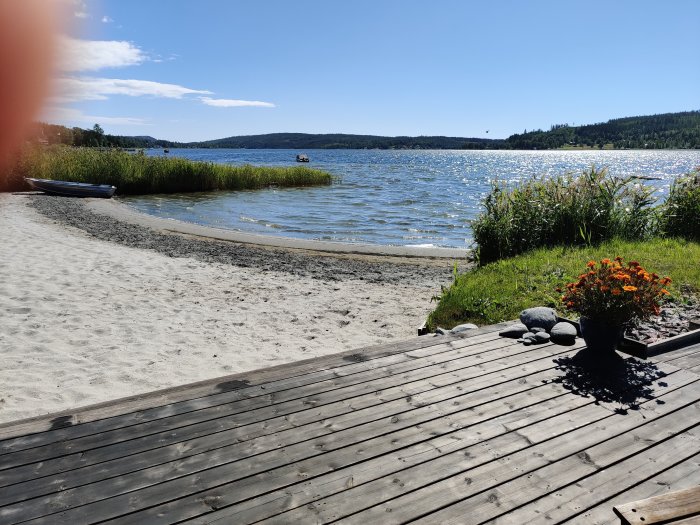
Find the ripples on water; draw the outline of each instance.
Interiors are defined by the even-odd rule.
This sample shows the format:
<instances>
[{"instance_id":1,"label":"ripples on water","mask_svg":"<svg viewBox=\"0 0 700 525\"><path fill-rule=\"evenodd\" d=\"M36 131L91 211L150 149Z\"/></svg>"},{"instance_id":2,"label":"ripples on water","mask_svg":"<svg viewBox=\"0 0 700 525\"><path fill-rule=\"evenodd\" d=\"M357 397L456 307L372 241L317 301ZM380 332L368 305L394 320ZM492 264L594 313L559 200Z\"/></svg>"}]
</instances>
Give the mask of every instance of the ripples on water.
<instances>
[{"instance_id":1,"label":"ripples on water","mask_svg":"<svg viewBox=\"0 0 700 525\"><path fill-rule=\"evenodd\" d=\"M512 184L534 176L550 176L587 169L592 165L607 167L613 176L638 175L662 179L645 182L657 187L660 199L666 194L672 178L700 165L700 151L397 151L375 150L307 150L311 166L331 172L336 178L332 186L324 187L166 195L124 198L127 203L146 213L212 226L249 232L309 239L399 245L424 245L466 248L471 244L470 220L477 215L492 180L497 179ZM250 150L172 149L169 155L222 163L279 166L295 165L296 150ZM149 154L162 154L161 150L152 150Z\"/></svg>"}]
</instances>

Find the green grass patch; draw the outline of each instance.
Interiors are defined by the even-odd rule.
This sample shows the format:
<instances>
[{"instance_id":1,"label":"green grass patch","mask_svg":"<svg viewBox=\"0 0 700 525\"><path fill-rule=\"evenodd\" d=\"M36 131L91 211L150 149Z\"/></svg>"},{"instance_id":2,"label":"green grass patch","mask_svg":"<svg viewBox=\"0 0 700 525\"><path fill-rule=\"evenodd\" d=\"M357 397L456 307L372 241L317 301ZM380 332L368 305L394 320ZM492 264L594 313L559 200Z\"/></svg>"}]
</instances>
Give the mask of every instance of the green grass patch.
<instances>
[{"instance_id":1,"label":"green grass patch","mask_svg":"<svg viewBox=\"0 0 700 525\"><path fill-rule=\"evenodd\" d=\"M0 182L0 191L15 191L28 189L22 178L27 177L115 185L119 194L142 194L196 192L200 191L257 189L271 186L292 187L330 184L333 178L329 173L304 166L277 167L235 166L204 162L198 162L176 157L150 157L143 154L133 154L117 150L100 150L93 148L79 148L60 146L47 147L27 147L16 160L14 165Z\"/></svg>"},{"instance_id":2,"label":"green grass patch","mask_svg":"<svg viewBox=\"0 0 700 525\"><path fill-rule=\"evenodd\" d=\"M432 331L437 327L450 328L458 324L469 322L484 325L517 318L521 310L535 306L550 306L564 313L557 288L575 280L585 269L586 261L620 256L627 260L636 260L649 271L672 278L670 290L675 297L700 291L700 243L676 239L653 238L646 241L611 240L594 247L559 247L538 249L525 254L491 263L460 274L456 273L453 285L443 289L436 308L428 317L427 325Z\"/></svg>"}]
</instances>

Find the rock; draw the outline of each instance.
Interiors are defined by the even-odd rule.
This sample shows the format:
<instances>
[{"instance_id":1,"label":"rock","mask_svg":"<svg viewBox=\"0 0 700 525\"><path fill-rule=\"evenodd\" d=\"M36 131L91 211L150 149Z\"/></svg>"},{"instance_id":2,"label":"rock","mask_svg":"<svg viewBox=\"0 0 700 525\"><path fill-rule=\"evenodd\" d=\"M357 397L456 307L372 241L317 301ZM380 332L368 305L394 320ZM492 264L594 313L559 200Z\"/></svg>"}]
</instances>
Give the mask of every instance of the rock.
<instances>
[{"instance_id":1,"label":"rock","mask_svg":"<svg viewBox=\"0 0 700 525\"><path fill-rule=\"evenodd\" d=\"M550 334L544 331L540 332L535 333L535 341L541 343L548 342L550 339Z\"/></svg>"},{"instance_id":2,"label":"rock","mask_svg":"<svg viewBox=\"0 0 700 525\"><path fill-rule=\"evenodd\" d=\"M441 335L445 335L449 334L449 330L444 329L440 327L438 327L435 331L436 334Z\"/></svg>"},{"instance_id":3,"label":"rock","mask_svg":"<svg viewBox=\"0 0 700 525\"><path fill-rule=\"evenodd\" d=\"M550 333L552 341L557 342L573 342L577 335L577 331L576 327L572 324L567 322L559 322L554 325L551 330Z\"/></svg>"},{"instance_id":4,"label":"rock","mask_svg":"<svg viewBox=\"0 0 700 525\"><path fill-rule=\"evenodd\" d=\"M521 323L517 323L503 329L503 330L499 332L499 336L514 338L518 338L528 331L527 327Z\"/></svg>"},{"instance_id":5,"label":"rock","mask_svg":"<svg viewBox=\"0 0 700 525\"><path fill-rule=\"evenodd\" d=\"M531 340L531 341L535 340L535 334L531 332L527 332L523 334L522 337L525 340Z\"/></svg>"},{"instance_id":6,"label":"rock","mask_svg":"<svg viewBox=\"0 0 700 525\"><path fill-rule=\"evenodd\" d=\"M533 341L529 339L525 339L524 341L523 339L523 345L528 346L533 344Z\"/></svg>"},{"instance_id":7,"label":"rock","mask_svg":"<svg viewBox=\"0 0 700 525\"><path fill-rule=\"evenodd\" d=\"M453 334L457 334L471 330L477 329L478 327L477 325L470 323L465 323L467 324L462 324L454 327L450 332Z\"/></svg>"},{"instance_id":8,"label":"rock","mask_svg":"<svg viewBox=\"0 0 700 525\"><path fill-rule=\"evenodd\" d=\"M554 309L546 307L534 307L522 311L520 315L520 321L530 329L533 327L540 327L548 331L557 323L557 316Z\"/></svg>"},{"instance_id":9,"label":"rock","mask_svg":"<svg viewBox=\"0 0 700 525\"><path fill-rule=\"evenodd\" d=\"M529 331L536 334L540 332L545 332L548 331L543 328L539 327L534 327L529 330Z\"/></svg>"}]
</instances>

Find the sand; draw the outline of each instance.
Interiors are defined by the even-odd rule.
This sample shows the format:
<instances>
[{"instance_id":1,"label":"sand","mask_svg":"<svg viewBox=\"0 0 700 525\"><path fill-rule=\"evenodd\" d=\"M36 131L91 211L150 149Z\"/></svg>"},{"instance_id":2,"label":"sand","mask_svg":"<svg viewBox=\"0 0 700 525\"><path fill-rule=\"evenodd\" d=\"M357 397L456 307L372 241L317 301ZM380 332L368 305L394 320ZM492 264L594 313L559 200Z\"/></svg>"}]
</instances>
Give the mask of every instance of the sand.
<instances>
[{"instance_id":1,"label":"sand","mask_svg":"<svg viewBox=\"0 0 700 525\"><path fill-rule=\"evenodd\" d=\"M84 201L41 196L0 194L0 423L37 416L201 380L366 346L412 338L433 306L430 299L450 280L452 261L321 254L303 250L277 249L168 234L91 212Z\"/></svg>"}]
</instances>

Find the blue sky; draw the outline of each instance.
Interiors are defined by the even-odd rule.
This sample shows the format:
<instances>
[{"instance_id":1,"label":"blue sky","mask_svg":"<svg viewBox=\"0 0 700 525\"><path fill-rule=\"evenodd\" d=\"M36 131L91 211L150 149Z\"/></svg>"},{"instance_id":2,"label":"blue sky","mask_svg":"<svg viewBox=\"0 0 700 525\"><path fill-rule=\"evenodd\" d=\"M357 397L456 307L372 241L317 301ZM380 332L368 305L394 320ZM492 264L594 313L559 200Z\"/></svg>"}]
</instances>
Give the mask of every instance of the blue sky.
<instances>
[{"instance_id":1,"label":"blue sky","mask_svg":"<svg viewBox=\"0 0 700 525\"><path fill-rule=\"evenodd\" d=\"M351 133L386 135L438 135L497 138L558 123L581 124L599 122L618 117L700 109L700 45L696 36L700 21L700 2L693 0L541 1L361 0L345 1L191 0L68 0L72 25L61 40L62 64L45 119L71 126L89 127L98 122L109 133L187 141L272 132Z\"/></svg>"}]
</instances>

